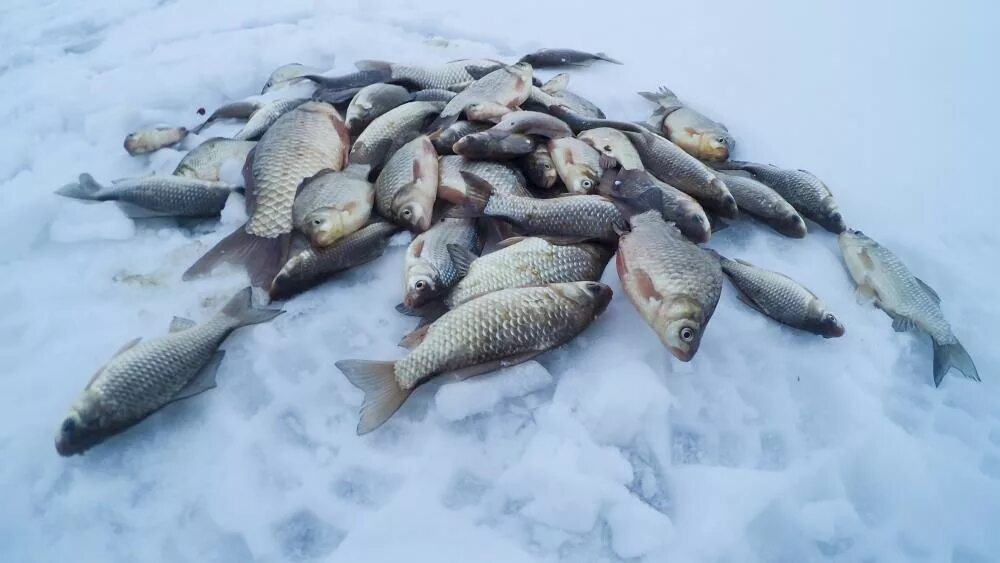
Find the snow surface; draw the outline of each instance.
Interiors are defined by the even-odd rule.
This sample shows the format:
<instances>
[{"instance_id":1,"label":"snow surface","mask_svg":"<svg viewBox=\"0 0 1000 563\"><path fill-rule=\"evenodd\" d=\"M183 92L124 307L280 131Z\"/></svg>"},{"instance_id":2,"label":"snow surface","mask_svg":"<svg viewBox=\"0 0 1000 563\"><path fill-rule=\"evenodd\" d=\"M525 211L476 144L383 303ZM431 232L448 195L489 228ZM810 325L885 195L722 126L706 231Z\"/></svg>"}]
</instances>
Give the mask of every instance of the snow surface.
<instances>
[{"instance_id":1,"label":"snow surface","mask_svg":"<svg viewBox=\"0 0 1000 563\"><path fill-rule=\"evenodd\" d=\"M0 317L0 561L276 562L281 561L932 561L1000 561L1000 359L995 178L988 173L998 129L996 3L985 2L547 2L280 1L108 0L87 2L8 0L0 10L0 299L6 305ZM785 272L814 290L843 318L847 336L829 341L780 327L741 306L728 286L696 359L688 365L674 361L624 299L612 267L604 277L617 294L605 315L576 341L532 364L468 382L427 384L382 430L361 439L354 434L361 396L332 365L338 358L399 358L396 342L414 323L396 314L404 248L288 303L286 316L232 336L215 391L167 409L82 457L60 459L52 448L55 429L92 372L131 337L162 335L173 315L204 319L246 282L236 272L182 284L180 272L243 219L239 198L232 198L220 225L185 230L168 221L132 225L110 204L86 205L51 194L84 170L101 180L172 170L184 151L171 149L133 159L120 147L125 134L150 124L196 124L196 110L257 93L273 67L294 61L347 72L361 58L427 63L477 56L515 57L544 45L603 50L628 64L574 71L570 86L596 101L610 116L639 119L651 108L633 92L663 84L729 127L738 139L738 157L812 170L833 188L848 221L893 249L944 297L944 310L979 367L982 385L951 376L934 390L928 338L893 332L884 313L857 305L834 238L816 227L805 242L785 239L753 224L739 224L712 239L718 250ZM206 131L206 136L233 131L231 123Z\"/></svg>"}]
</instances>

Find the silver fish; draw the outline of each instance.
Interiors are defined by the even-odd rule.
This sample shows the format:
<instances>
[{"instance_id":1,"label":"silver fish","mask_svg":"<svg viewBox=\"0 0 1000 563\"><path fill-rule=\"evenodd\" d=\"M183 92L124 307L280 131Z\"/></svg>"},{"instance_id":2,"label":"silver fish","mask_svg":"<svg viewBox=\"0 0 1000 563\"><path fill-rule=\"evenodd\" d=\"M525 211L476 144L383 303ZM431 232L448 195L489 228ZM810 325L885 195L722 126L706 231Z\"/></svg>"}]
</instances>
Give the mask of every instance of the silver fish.
<instances>
[{"instance_id":1,"label":"silver fish","mask_svg":"<svg viewBox=\"0 0 1000 563\"><path fill-rule=\"evenodd\" d=\"M133 218L172 217L211 217L220 215L233 186L219 182L209 182L197 179L170 175L156 175L118 180L107 186L101 186L89 173L79 175L78 182L67 184L56 191L57 195L88 201L115 201L125 214Z\"/></svg>"},{"instance_id":2,"label":"silver fish","mask_svg":"<svg viewBox=\"0 0 1000 563\"><path fill-rule=\"evenodd\" d=\"M721 170L742 170L750 173L758 180L773 189L803 216L814 221L829 231L838 234L844 231L847 227L830 190L819 178L804 170L782 169L774 166L741 161L728 161L712 165Z\"/></svg>"},{"instance_id":3,"label":"silver fish","mask_svg":"<svg viewBox=\"0 0 1000 563\"><path fill-rule=\"evenodd\" d=\"M807 230L806 224L795 208L771 188L747 175L745 176L738 171L729 174L721 173L717 174L726 184L741 210L757 218L781 234L795 238L802 238L806 236Z\"/></svg>"},{"instance_id":4,"label":"silver fish","mask_svg":"<svg viewBox=\"0 0 1000 563\"><path fill-rule=\"evenodd\" d=\"M626 294L644 319L674 356L682 361L690 361L697 352L708 323L717 305L721 292L723 275L718 260L686 239L672 224L665 222L657 211L648 211L630 218L631 231L621 236L617 258L617 270Z\"/></svg>"},{"instance_id":5,"label":"silver fish","mask_svg":"<svg viewBox=\"0 0 1000 563\"><path fill-rule=\"evenodd\" d=\"M892 252L861 232L848 229L839 235L839 243L848 269L858 288L859 297L873 301L876 306L886 312L893 320L892 326L897 332L914 329L918 329L928 334L932 339L934 352L933 369L934 382L937 387L946 374L953 368L970 380L981 381L971 357L955 336L940 307L940 297L930 286L912 274L903 262Z\"/></svg>"},{"instance_id":6,"label":"silver fish","mask_svg":"<svg viewBox=\"0 0 1000 563\"><path fill-rule=\"evenodd\" d=\"M131 155L136 155L147 154L163 148L172 146L182 141L188 134L188 129L181 127L159 127L143 130L131 133L125 138L124 145L125 150Z\"/></svg>"},{"instance_id":7,"label":"silver fish","mask_svg":"<svg viewBox=\"0 0 1000 563\"><path fill-rule=\"evenodd\" d=\"M636 169L640 170L644 169L640 156L627 136L620 130L608 127L601 127L583 131L576 137L602 153L606 157L615 161L625 170Z\"/></svg>"},{"instance_id":8,"label":"silver fish","mask_svg":"<svg viewBox=\"0 0 1000 563\"><path fill-rule=\"evenodd\" d=\"M570 49L556 48L544 48L521 57L520 62L525 62L537 68L543 68L547 69L580 66L587 66L596 61L603 61L619 65L624 64L602 52L592 53Z\"/></svg>"},{"instance_id":9,"label":"silver fish","mask_svg":"<svg viewBox=\"0 0 1000 563\"><path fill-rule=\"evenodd\" d=\"M657 92L638 92L641 96L660 106L650 119L650 124L678 146L698 159L710 161L719 161L728 160L736 142L725 126L710 119L682 103L674 93L662 85Z\"/></svg>"},{"instance_id":10,"label":"silver fish","mask_svg":"<svg viewBox=\"0 0 1000 563\"><path fill-rule=\"evenodd\" d=\"M439 158L439 173L438 196L445 201L457 204L464 202L467 196L467 180L462 176L462 172L469 172L485 180L499 193L528 197L532 195L524 188L524 181L518 172L509 166L497 162L470 160L460 156L450 155Z\"/></svg>"},{"instance_id":11,"label":"silver fish","mask_svg":"<svg viewBox=\"0 0 1000 563\"><path fill-rule=\"evenodd\" d=\"M529 135L536 135L552 139L572 137L573 133L569 126L560 119L544 113L531 111L513 111L502 116L497 124L493 126L490 130Z\"/></svg>"},{"instance_id":12,"label":"silver fish","mask_svg":"<svg viewBox=\"0 0 1000 563\"><path fill-rule=\"evenodd\" d=\"M711 236L711 224L702 206L692 197L671 186L660 181L644 170L623 170L601 182L600 189L602 194L625 203L639 211L655 210L659 212L664 220L673 222L685 236L697 243L707 242Z\"/></svg>"},{"instance_id":13,"label":"silver fish","mask_svg":"<svg viewBox=\"0 0 1000 563\"><path fill-rule=\"evenodd\" d=\"M248 119L261 105L259 102L242 100L244 101L231 102L223 105L216 110L202 123L191 129L191 133L199 134L205 128L219 119Z\"/></svg>"},{"instance_id":14,"label":"silver fish","mask_svg":"<svg viewBox=\"0 0 1000 563\"><path fill-rule=\"evenodd\" d=\"M549 151L547 145L539 145L528 155L521 162L521 168L524 173L532 184L540 188L547 189L553 188L559 178L553 160Z\"/></svg>"},{"instance_id":15,"label":"silver fish","mask_svg":"<svg viewBox=\"0 0 1000 563\"><path fill-rule=\"evenodd\" d=\"M424 135L412 140L394 153L379 175L375 185L376 202L377 210L382 216L418 232L426 231L430 226L439 180L438 157L428 137Z\"/></svg>"},{"instance_id":16,"label":"silver fish","mask_svg":"<svg viewBox=\"0 0 1000 563\"><path fill-rule=\"evenodd\" d=\"M297 189L302 182L324 169L341 170L347 161L349 134L337 111L328 104L310 101L283 115L269 128L255 148L244 169L247 186L247 206L249 218L245 225L221 241L186 271L183 279L189 279L208 272L220 262L235 261L245 266L254 286L263 287L269 284L286 259L293 227L292 208Z\"/></svg>"},{"instance_id":17,"label":"silver fish","mask_svg":"<svg viewBox=\"0 0 1000 563\"><path fill-rule=\"evenodd\" d=\"M307 101L306 99L280 99L264 104L250 116L248 121L242 129L233 135L233 139L240 140L254 140L260 138L277 119L286 113L298 107Z\"/></svg>"},{"instance_id":18,"label":"silver fish","mask_svg":"<svg viewBox=\"0 0 1000 563\"><path fill-rule=\"evenodd\" d=\"M395 412L418 385L439 374L452 373L468 377L526 361L573 339L605 310L612 297L611 288L597 282L578 282L498 291L465 303L410 335L405 341L413 350L400 361L376 362L357 360L341 360L335 364L354 385L364 391L365 397L357 432L363 434L378 428Z\"/></svg>"},{"instance_id":19,"label":"silver fish","mask_svg":"<svg viewBox=\"0 0 1000 563\"><path fill-rule=\"evenodd\" d=\"M375 221L323 248L307 247L289 259L274 278L270 285L269 294L272 299L286 299L321 283L336 273L358 266L376 259L383 254L391 237L400 229L393 224L383 221Z\"/></svg>"},{"instance_id":20,"label":"silver fish","mask_svg":"<svg viewBox=\"0 0 1000 563\"><path fill-rule=\"evenodd\" d=\"M829 338L844 336L845 330L834 314L828 311L824 303L812 292L797 282L779 273L763 269L740 259L732 260L720 256L721 266L723 271L740 292L740 300L757 311L783 324Z\"/></svg>"},{"instance_id":21,"label":"silver fish","mask_svg":"<svg viewBox=\"0 0 1000 563\"><path fill-rule=\"evenodd\" d=\"M228 162L238 163L241 168L245 162L250 152L257 144L253 141L242 141L225 138L217 137L206 140L185 155L174 170L173 175L200 179L206 181L219 181L223 166Z\"/></svg>"},{"instance_id":22,"label":"silver fish","mask_svg":"<svg viewBox=\"0 0 1000 563\"><path fill-rule=\"evenodd\" d=\"M350 160L351 164L365 164L377 169L386 163L393 155L401 147L419 136L429 120L440 112L444 102L410 102L395 108L375 119L359 136L351 149Z\"/></svg>"},{"instance_id":23,"label":"silver fish","mask_svg":"<svg viewBox=\"0 0 1000 563\"><path fill-rule=\"evenodd\" d=\"M532 137L525 135L488 130L467 135L459 139L453 146L453 151L457 154L470 159L481 160L505 160L519 157L529 154L536 148L537 144Z\"/></svg>"},{"instance_id":24,"label":"silver fish","mask_svg":"<svg viewBox=\"0 0 1000 563\"><path fill-rule=\"evenodd\" d=\"M736 201L723 182L711 169L667 139L644 130L642 133L624 132L638 152L645 167L656 178L681 190L702 202L707 208L726 218L735 218L739 215Z\"/></svg>"},{"instance_id":25,"label":"silver fish","mask_svg":"<svg viewBox=\"0 0 1000 563\"><path fill-rule=\"evenodd\" d=\"M290 63L281 66L274 70L271 74L261 90L261 95L271 90L286 86L291 82L311 74L316 74L323 71L321 69L301 64L302 63Z\"/></svg>"},{"instance_id":26,"label":"silver fish","mask_svg":"<svg viewBox=\"0 0 1000 563\"><path fill-rule=\"evenodd\" d=\"M369 60L358 61L354 64L359 70L378 73L382 76L380 82L391 82L416 87L422 89L445 89L477 79L491 71L505 66L502 62L486 59L464 59L433 67L423 67L391 63L383 61Z\"/></svg>"},{"instance_id":27,"label":"silver fish","mask_svg":"<svg viewBox=\"0 0 1000 563\"><path fill-rule=\"evenodd\" d=\"M532 84L532 67L524 62L495 70L477 80L447 103L440 115L430 126L431 130L444 129L456 121L463 112L472 121L494 121L521 105L528 97Z\"/></svg>"},{"instance_id":28,"label":"silver fish","mask_svg":"<svg viewBox=\"0 0 1000 563\"><path fill-rule=\"evenodd\" d=\"M364 130L374 119L399 106L412 100L414 96L402 86L391 84L377 83L363 88L352 99L345 112L345 122L352 133L357 134Z\"/></svg>"},{"instance_id":29,"label":"silver fish","mask_svg":"<svg viewBox=\"0 0 1000 563\"><path fill-rule=\"evenodd\" d=\"M595 192L600 182L603 170L602 164L611 164L602 154L588 144L573 137L551 139L548 143L548 148L557 172L569 192L575 194L589 194Z\"/></svg>"},{"instance_id":30,"label":"silver fish","mask_svg":"<svg viewBox=\"0 0 1000 563\"><path fill-rule=\"evenodd\" d=\"M424 305L448 291L459 281L462 272L452 260L448 247L455 246L477 256L481 249L481 243L475 220L446 218L416 236L407 248L405 262L404 287L404 305L409 308L416 308Z\"/></svg>"},{"instance_id":31,"label":"silver fish","mask_svg":"<svg viewBox=\"0 0 1000 563\"><path fill-rule=\"evenodd\" d=\"M60 425L55 442L57 452L63 456L80 454L110 437L126 430L172 402L192 397L216 386L215 376L225 352L217 349L236 328L272 320L284 311L253 307L250 287L235 296L216 316L201 324L175 317L168 335L143 342L138 339L129 342L103 367L93 376Z\"/></svg>"},{"instance_id":32,"label":"silver fish","mask_svg":"<svg viewBox=\"0 0 1000 563\"><path fill-rule=\"evenodd\" d=\"M327 170L321 172L306 182L301 188L295 198L292 211L294 227L309 237L313 246L322 247L332 244L337 240L361 228L369 221L374 199L374 185L367 181L367 167L349 166L345 170L338 172Z\"/></svg>"},{"instance_id":33,"label":"silver fish","mask_svg":"<svg viewBox=\"0 0 1000 563\"><path fill-rule=\"evenodd\" d=\"M466 136L487 130L491 127L489 124L476 122L464 121L458 121L444 129L431 133L430 137L439 155L448 155L455 154L453 148L457 141Z\"/></svg>"},{"instance_id":34,"label":"silver fish","mask_svg":"<svg viewBox=\"0 0 1000 563\"><path fill-rule=\"evenodd\" d=\"M603 111L592 102L580 95L567 89L569 81L569 74L562 73L555 76L541 86L539 88L553 98L549 102L557 102L581 118L602 119L606 117ZM541 100L536 98L536 102Z\"/></svg>"}]
</instances>

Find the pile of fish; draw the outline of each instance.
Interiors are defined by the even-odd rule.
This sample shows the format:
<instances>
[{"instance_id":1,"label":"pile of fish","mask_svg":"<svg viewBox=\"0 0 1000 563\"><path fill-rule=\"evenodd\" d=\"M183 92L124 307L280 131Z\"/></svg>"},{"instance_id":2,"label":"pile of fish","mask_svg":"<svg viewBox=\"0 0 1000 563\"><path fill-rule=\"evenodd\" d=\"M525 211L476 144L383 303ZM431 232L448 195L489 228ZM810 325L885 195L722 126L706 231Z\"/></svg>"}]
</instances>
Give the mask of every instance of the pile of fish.
<instances>
[{"instance_id":1,"label":"pile of fish","mask_svg":"<svg viewBox=\"0 0 1000 563\"><path fill-rule=\"evenodd\" d=\"M357 432L366 433L384 424L418 385L443 374L464 378L523 362L572 340L600 316L612 298L611 288L599 282L612 255L626 296L668 350L682 362L696 356L727 277L746 305L782 324L829 338L842 336L846 330L816 295L792 279L702 247L725 222L747 217L787 237L802 238L816 225L839 236L844 258L860 294L890 315L897 331L919 328L934 340L934 384L953 367L969 379L979 380L974 364L945 321L937 294L909 271L893 253L846 224L828 187L810 172L731 159L736 144L725 126L698 112L666 88L639 94L656 105L647 121L616 121L568 86L568 73L540 81L534 70L619 62L606 55L546 48L513 63L468 59L430 67L360 60L357 72L333 77L297 63L278 68L263 86L271 101L240 100L221 107L195 128L155 128L130 134L124 144L130 154L143 154L193 139L217 122L245 119L244 127L230 138L210 137L186 153L173 174L122 179L103 186L86 173L56 193L86 201L115 201L130 217L218 217L232 191L244 191L248 220L186 270L184 280L206 275L225 262L245 269L252 284L276 300L290 298L341 272L381 257L391 237L404 229L414 233L403 260L399 312L423 319L400 343L410 351L399 361L342 360L335 365L365 394ZM217 347L237 327L269 320L281 311L254 307L249 287L206 324L175 319L169 335L147 343L131 342L93 377L60 427L56 448L61 455L76 454L135 424L163 406L211 388L222 354ZM313 84L312 99L273 96L291 84ZM243 187L222 182L224 165L243 164Z\"/></svg>"}]
</instances>

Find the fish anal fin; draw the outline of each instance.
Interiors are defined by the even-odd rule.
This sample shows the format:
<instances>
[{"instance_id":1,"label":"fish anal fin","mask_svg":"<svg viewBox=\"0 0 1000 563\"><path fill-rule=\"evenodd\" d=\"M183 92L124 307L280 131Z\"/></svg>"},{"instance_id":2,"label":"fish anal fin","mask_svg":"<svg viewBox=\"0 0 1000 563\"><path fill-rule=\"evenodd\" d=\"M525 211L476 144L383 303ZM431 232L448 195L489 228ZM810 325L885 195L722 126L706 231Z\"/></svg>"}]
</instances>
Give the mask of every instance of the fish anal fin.
<instances>
[{"instance_id":1,"label":"fish anal fin","mask_svg":"<svg viewBox=\"0 0 1000 563\"><path fill-rule=\"evenodd\" d=\"M762 314L768 316L766 312L754 301L751 298L741 291L737 293L737 298L742 302L749 307Z\"/></svg>"},{"instance_id":2,"label":"fish anal fin","mask_svg":"<svg viewBox=\"0 0 1000 563\"><path fill-rule=\"evenodd\" d=\"M545 351L532 351L524 353L510 356L489 362L455 370L446 373L460 381L476 376L492 372L504 368L512 366L531 360Z\"/></svg>"},{"instance_id":3,"label":"fish anal fin","mask_svg":"<svg viewBox=\"0 0 1000 563\"><path fill-rule=\"evenodd\" d=\"M893 318L892 327L896 332L904 332L915 329L916 325L913 320L902 316L894 315L889 314Z\"/></svg>"},{"instance_id":4,"label":"fish anal fin","mask_svg":"<svg viewBox=\"0 0 1000 563\"><path fill-rule=\"evenodd\" d=\"M421 325L403 337L399 343L399 346L411 350L417 347L426 337L431 324L424 324L426 325Z\"/></svg>"},{"instance_id":5,"label":"fish anal fin","mask_svg":"<svg viewBox=\"0 0 1000 563\"><path fill-rule=\"evenodd\" d=\"M188 329L198 324L193 320L182 317L174 316L169 326L169 332L172 333L177 332Z\"/></svg>"},{"instance_id":6,"label":"fish anal fin","mask_svg":"<svg viewBox=\"0 0 1000 563\"><path fill-rule=\"evenodd\" d=\"M169 402L174 402L190 398L216 387L216 375L218 370L225 355L225 351L221 350L216 350L209 360L186 385L179 390L172 398Z\"/></svg>"}]
</instances>

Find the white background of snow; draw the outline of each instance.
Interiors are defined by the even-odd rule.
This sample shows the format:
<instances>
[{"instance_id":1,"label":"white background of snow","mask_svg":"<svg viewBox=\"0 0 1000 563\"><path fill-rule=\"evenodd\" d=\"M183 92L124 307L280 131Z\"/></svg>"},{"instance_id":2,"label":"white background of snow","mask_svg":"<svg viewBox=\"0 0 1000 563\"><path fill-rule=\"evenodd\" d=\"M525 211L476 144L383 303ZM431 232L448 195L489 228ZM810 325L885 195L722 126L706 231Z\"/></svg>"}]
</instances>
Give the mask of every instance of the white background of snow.
<instances>
[{"instance_id":1,"label":"white background of snow","mask_svg":"<svg viewBox=\"0 0 1000 563\"><path fill-rule=\"evenodd\" d=\"M637 557L652 561L992 561L1000 558L1000 418L995 177L997 9L988 2L815 2L589 3L508 1L500 3L153 1L38 2L19 0L0 7L0 301L0 423L0 561L610 561ZM196 238L166 223L133 227L108 205L88 207L50 193L85 170L101 180L171 170L183 153L172 150L132 159L120 147L126 133L152 123L194 124L194 110L256 93L274 66L295 61L348 71L355 59L374 58L427 63L484 55L511 58L544 45L604 50L628 63L575 72L570 85L616 117L642 119L650 106L632 93L664 84L735 132L739 157L809 169L832 185L847 220L893 249L944 297L944 310L979 367L981 386L950 375L940 390L930 386L931 347L925 337L893 333L883 312L857 306L834 239L814 226L807 241L787 240L745 223L716 236L714 248L790 274L820 294L847 324L847 336L831 342L781 328L742 307L728 286L696 360L686 366L673 361L625 300L611 267L605 277L618 294L605 316L574 343L531 364L492 378L421 388L388 426L363 439L353 435L361 396L332 366L338 358L399 358L395 343L412 324L391 309L399 300L402 248L292 302L279 320L234 335L215 391L172 408L82 457L62 460L51 445L55 428L91 373L129 338L163 334L172 314L204 319L244 283L237 273L181 284L181 271L243 217L235 197L214 233Z\"/></svg>"}]
</instances>

